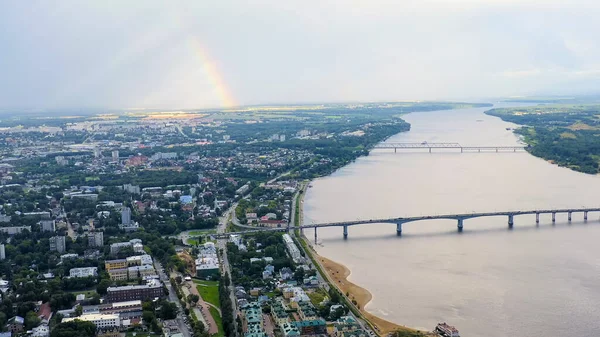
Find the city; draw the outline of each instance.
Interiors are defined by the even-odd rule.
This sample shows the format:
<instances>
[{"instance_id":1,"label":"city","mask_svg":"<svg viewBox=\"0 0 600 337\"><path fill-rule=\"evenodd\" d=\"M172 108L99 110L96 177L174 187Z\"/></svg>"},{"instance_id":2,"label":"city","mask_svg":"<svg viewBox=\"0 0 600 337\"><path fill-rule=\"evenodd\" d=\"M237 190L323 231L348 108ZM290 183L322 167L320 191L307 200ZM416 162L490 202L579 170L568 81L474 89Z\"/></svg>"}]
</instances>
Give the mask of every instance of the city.
<instances>
[{"instance_id":1,"label":"city","mask_svg":"<svg viewBox=\"0 0 600 337\"><path fill-rule=\"evenodd\" d=\"M34 1L0 0L0 259L0 337L432 337L597 336L600 329L600 246L600 206L597 192L600 188L600 49L598 45L600 2L589 0L421 0L319 1L76 0Z\"/></svg>"}]
</instances>

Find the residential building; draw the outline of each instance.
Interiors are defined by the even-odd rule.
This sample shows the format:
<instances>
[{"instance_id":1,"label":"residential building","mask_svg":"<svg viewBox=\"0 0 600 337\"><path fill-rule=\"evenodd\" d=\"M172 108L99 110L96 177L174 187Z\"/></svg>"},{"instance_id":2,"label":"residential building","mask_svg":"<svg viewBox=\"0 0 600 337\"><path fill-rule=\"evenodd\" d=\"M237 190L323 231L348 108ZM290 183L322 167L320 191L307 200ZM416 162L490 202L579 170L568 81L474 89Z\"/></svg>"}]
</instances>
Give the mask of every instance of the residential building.
<instances>
[{"instance_id":1,"label":"residential building","mask_svg":"<svg viewBox=\"0 0 600 337\"><path fill-rule=\"evenodd\" d=\"M50 329L48 325L46 324L42 324L32 329L30 337L48 337L50 334Z\"/></svg>"},{"instance_id":2,"label":"residential building","mask_svg":"<svg viewBox=\"0 0 600 337\"><path fill-rule=\"evenodd\" d=\"M147 254L142 254L144 255L139 255L131 256L126 258L127 264L129 266L154 265L153 264L153 260L151 256Z\"/></svg>"},{"instance_id":3,"label":"residential building","mask_svg":"<svg viewBox=\"0 0 600 337\"><path fill-rule=\"evenodd\" d=\"M81 268L74 268L70 269L69 273L69 277L75 278L94 277L98 275L97 271L98 267L85 267Z\"/></svg>"},{"instance_id":4,"label":"residential building","mask_svg":"<svg viewBox=\"0 0 600 337\"><path fill-rule=\"evenodd\" d=\"M277 325L281 325L290 321L289 316L289 315L285 310L283 306L280 301L274 301L274 302L271 306L271 313L273 320Z\"/></svg>"},{"instance_id":5,"label":"residential building","mask_svg":"<svg viewBox=\"0 0 600 337\"><path fill-rule=\"evenodd\" d=\"M107 271L111 280L116 281L127 281L128 279L128 269L126 268L121 268L119 269L114 269L108 270L107 268Z\"/></svg>"},{"instance_id":6,"label":"residential building","mask_svg":"<svg viewBox=\"0 0 600 337\"><path fill-rule=\"evenodd\" d=\"M333 327L334 336L336 337L340 337L344 334L348 332L359 330L360 330L360 326L353 317L349 316L343 316L338 319L338 320L334 322Z\"/></svg>"},{"instance_id":7,"label":"residential building","mask_svg":"<svg viewBox=\"0 0 600 337\"><path fill-rule=\"evenodd\" d=\"M121 217L122 221L121 222L122 225L130 225L131 223L131 209L128 207L124 207L121 212Z\"/></svg>"},{"instance_id":8,"label":"residential building","mask_svg":"<svg viewBox=\"0 0 600 337\"><path fill-rule=\"evenodd\" d=\"M68 254L64 254L60 256L60 257L61 262L63 262L70 259L76 259L80 257L76 254L74 253L70 253Z\"/></svg>"},{"instance_id":9,"label":"residential building","mask_svg":"<svg viewBox=\"0 0 600 337\"><path fill-rule=\"evenodd\" d=\"M40 225L41 231L54 232L56 231L56 224L55 220L41 220L38 224Z\"/></svg>"},{"instance_id":10,"label":"residential building","mask_svg":"<svg viewBox=\"0 0 600 337\"><path fill-rule=\"evenodd\" d=\"M295 263L303 263L304 259L300 251L296 245L292 238L289 234L283 234L282 238L283 238L285 244L291 257Z\"/></svg>"},{"instance_id":11,"label":"residential building","mask_svg":"<svg viewBox=\"0 0 600 337\"><path fill-rule=\"evenodd\" d=\"M327 334L327 327L325 319L315 319L317 320L312 320L296 321L291 324L295 326L302 336L309 335L314 335Z\"/></svg>"},{"instance_id":12,"label":"residential building","mask_svg":"<svg viewBox=\"0 0 600 337\"><path fill-rule=\"evenodd\" d=\"M104 246L103 233L102 231L98 231L96 232L92 232L88 233L88 246L91 247L102 247Z\"/></svg>"},{"instance_id":13,"label":"residential building","mask_svg":"<svg viewBox=\"0 0 600 337\"><path fill-rule=\"evenodd\" d=\"M5 326L7 331L9 331L14 334L23 332L24 328L24 318L20 316L14 316L8 320L6 326Z\"/></svg>"},{"instance_id":14,"label":"residential building","mask_svg":"<svg viewBox=\"0 0 600 337\"><path fill-rule=\"evenodd\" d=\"M131 280L145 277L146 276L156 275L155 268L151 265L139 265L141 266L136 266L128 267L128 276L129 280Z\"/></svg>"},{"instance_id":15,"label":"residential building","mask_svg":"<svg viewBox=\"0 0 600 337\"><path fill-rule=\"evenodd\" d=\"M298 312L302 320L314 320L318 318L318 315L316 311L310 302L305 302L303 301L298 303Z\"/></svg>"},{"instance_id":16,"label":"residential building","mask_svg":"<svg viewBox=\"0 0 600 337\"><path fill-rule=\"evenodd\" d=\"M56 237L52 237L49 239L50 245L50 251L56 251L60 253L64 253L66 250L66 243L65 236L54 236Z\"/></svg>"},{"instance_id":17,"label":"residential building","mask_svg":"<svg viewBox=\"0 0 600 337\"><path fill-rule=\"evenodd\" d=\"M125 259L119 259L117 260L109 260L105 261L105 269L108 271L115 269L123 269L127 267L128 267L128 261Z\"/></svg>"},{"instance_id":18,"label":"residential building","mask_svg":"<svg viewBox=\"0 0 600 337\"><path fill-rule=\"evenodd\" d=\"M118 162L119 160L119 151L117 150L113 150L111 154L112 158L113 161Z\"/></svg>"},{"instance_id":19,"label":"residential building","mask_svg":"<svg viewBox=\"0 0 600 337\"><path fill-rule=\"evenodd\" d=\"M295 337L300 336L300 333L296 326L289 322L287 322L280 325L280 328L284 336L285 337Z\"/></svg>"},{"instance_id":20,"label":"residential building","mask_svg":"<svg viewBox=\"0 0 600 337\"><path fill-rule=\"evenodd\" d=\"M263 329L263 319L261 307L259 303L255 302L251 302L246 305L242 308L243 315L243 319L247 328L246 337L255 336L261 336L265 334L265 332Z\"/></svg>"},{"instance_id":21,"label":"residential building","mask_svg":"<svg viewBox=\"0 0 600 337\"><path fill-rule=\"evenodd\" d=\"M140 186L138 186L130 184L126 184L124 185L123 186L123 190L130 193L135 194L140 194Z\"/></svg>"},{"instance_id":22,"label":"residential building","mask_svg":"<svg viewBox=\"0 0 600 337\"><path fill-rule=\"evenodd\" d=\"M206 242L200 250L198 257L195 262L196 272L197 277L202 278L206 278L215 275L219 274L219 264L215 245L211 242Z\"/></svg>"},{"instance_id":23,"label":"residential building","mask_svg":"<svg viewBox=\"0 0 600 337\"><path fill-rule=\"evenodd\" d=\"M157 280L151 280L145 285L136 285L117 287L108 287L107 292L106 299L108 303L138 300L144 300L158 298L164 295L162 284Z\"/></svg>"},{"instance_id":24,"label":"residential building","mask_svg":"<svg viewBox=\"0 0 600 337\"><path fill-rule=\"evenodd\" d=\"M280 276L282 280L287 280L293 278L293 273L291 269L287 267L285 267L280 270Z\"/></svg>"},{"instance_id":25,"label":"residential building","mask_svg":"<svg viewBox=\"0 0 600 337\"><path fill-rule=\"evenodd\" d=\"M5 246L4 244L0 244L0 260L2 260L6 259Z\"/></svg>"},{"instance_id":26,"label":"residential building","mask_svg":"<svg viewBox=\"0 0 600 337\"><path fill-rule=\"evenodd\" d=\"M110 245L110 253L114 255L118 253L121 249L123 249L127 247L132 247L133 251L136 252L143 252L143 246L141 240L137 239L133 239L127 242L122 242L114 243Z\"/></svg>"},{"instance_id":27,"label":"residential building","mask_svg":"<svg viewBox=\"0 0 600 337\"><path fill-rule=\"evenodd\" d=\"M7 227L0 227L0 232L3 232L9 235L14 235L19 234L25 230L31 231L31 226L11 226Z\"/></svg>"},{"instance_id":28,"label":"residential building","mask_svg":"<svg viewBox=\"0 0 600 337\"><path fill-rule=\"evenodd\" d=\"M119 327L121 326L121 321L119 315L113 314L89 314L85 315L82 315L78 317L68 318L63 318L62 323L78 320L84 321L91 322L95 325L98 330Z\"/></svg>"}]
</instances>

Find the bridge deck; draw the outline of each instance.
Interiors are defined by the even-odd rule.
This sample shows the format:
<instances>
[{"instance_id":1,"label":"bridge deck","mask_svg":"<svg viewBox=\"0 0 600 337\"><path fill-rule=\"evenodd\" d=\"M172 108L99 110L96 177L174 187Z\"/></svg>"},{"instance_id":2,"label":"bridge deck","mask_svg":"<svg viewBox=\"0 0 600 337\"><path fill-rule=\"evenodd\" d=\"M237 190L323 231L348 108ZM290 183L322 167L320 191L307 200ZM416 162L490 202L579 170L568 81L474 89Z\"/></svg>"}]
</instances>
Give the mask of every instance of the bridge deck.
<instances>
[{"instance_id":1,"label":"bridge deck","mask_svg":"<svg viewBox=\"0 0 600 337\"><path fill-rule=\"evenodd\" d=\"M463 146L460 144L455 142L445 143L429 143L425 142L421 143L392 143L385 142L377 144L373 148L380 149L447 149L475 150L487 150L485 149L494 150L511 150L524 149L528 146L518 145L501 145L495 146L491 145L475 146Z\"/></svg>"},{"instance_id":2,"label":"bridge deck","mask_svg":"<svg viewBox=\"0 0 600 337\"><path fill-rule=\"evenodd\" d=\"M463 220L481 217L500 216L513 216L539 214L568 213L600 212L600 208L570 208L565 209L545 209L518 211L487 212L475 213L447 214L426 216L404 217L381 219L375 219L335 222L303 225L297 228L301 229L329 227L341 227L359 225L383 223L395 224L426 220L446 219L451 220ZM248 231L213 235L218 238L225 238L232 234L248 234L273 231L278 232L288 231L290 229L297 229L294 227L286 228L259 228Z\"/></svg>"}]
</instances>

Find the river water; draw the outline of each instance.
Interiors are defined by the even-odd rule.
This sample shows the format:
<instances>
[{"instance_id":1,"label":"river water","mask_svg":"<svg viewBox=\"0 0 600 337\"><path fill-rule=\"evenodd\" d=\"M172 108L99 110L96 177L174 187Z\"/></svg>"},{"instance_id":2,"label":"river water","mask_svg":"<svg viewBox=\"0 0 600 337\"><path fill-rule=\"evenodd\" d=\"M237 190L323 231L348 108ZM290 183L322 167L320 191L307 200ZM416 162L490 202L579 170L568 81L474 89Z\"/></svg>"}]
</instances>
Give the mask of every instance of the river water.
<instances>
[{"instance_id":1,"label":"river water","mask_svg":"<svg viewBox=\"0 0 600 337\"><path fill-rule=\"evenodd\" d=\"M565 216L558 215L556 224L552 225L550 215L542 215L540 224L536 227L534 215L516 216L513 230L508 229L506 216L465 220L463 233L456 233L456 220L419 221L403 225L403 237L396 237L395 225L377 224L349 227L349 240L343 240L341 228L325 228L318 231L317 253L346 265L352 272L350 280L370 291L374 297L366 309L383 318L403 325L430 330L441 320L455 325L463 336L600 336L600 230L599 214L591 213L586 223L581 214L574 214L570 225ZM600 206L600 177L578 173L554 165L525 153L460 153L455 150L436 150L431 154L421 150L374 150L369 156L361 158L331 175L314 181L305 198L303 223L455 213ZM403 117L412 124L411 131L393 136L388 142L457 142L463 145L518 145L518 138L508 129L516 126L483 114L485 107L456 110L412 113ZM306 233L309 238L313 237L312 229Z\"/></svg>"}]
</instances>

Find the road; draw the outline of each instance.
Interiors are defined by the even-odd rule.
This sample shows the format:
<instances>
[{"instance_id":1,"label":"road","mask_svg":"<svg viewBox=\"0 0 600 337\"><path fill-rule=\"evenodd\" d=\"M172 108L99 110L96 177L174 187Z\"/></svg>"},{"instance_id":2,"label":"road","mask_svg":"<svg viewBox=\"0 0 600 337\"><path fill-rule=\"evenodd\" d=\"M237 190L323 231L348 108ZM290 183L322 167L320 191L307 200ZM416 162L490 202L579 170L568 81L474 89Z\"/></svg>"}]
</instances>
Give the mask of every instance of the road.
<instances>
[{"instance_id":1,"label":"road","mask_svg":"<svg viewBox=\"0 0 600 337\"><path fill-rule=\"evenodd\" d=\"M235 218L235 209L238 203L234 203L219 219L219 224L217 228L217 233L221 234L225 233L227 229L227 225L230 218ZM227 273L231 278L231 271L228 259L226 246L227 240L217 240L217 247L219 251L222 249L223 253L221 256L222 274ZM236 318L238 314L237 302L234 295L234 289L233 282L230 282L229 293L232 304L234 320L233 321L235 333L237 337L237 322Z\"/></svg>"},{"instance_id":2,"label":"road","mask_svg":"<svg viewBox=\"0 0 600 337\"><path fill-rule=\"evenodd\" d=\"M193 337L189 327L186 324L183 318L183 309L174 289L171 284L168 276L166 275L162 266L156 259L154 263L155 268L158 272L160 278L167 288L169 294L168 298L170 302L174 302L177 306L178 310L178 314L176 320L178 327L180 331L184 337Z\"/></svg>"}]
</instances>

